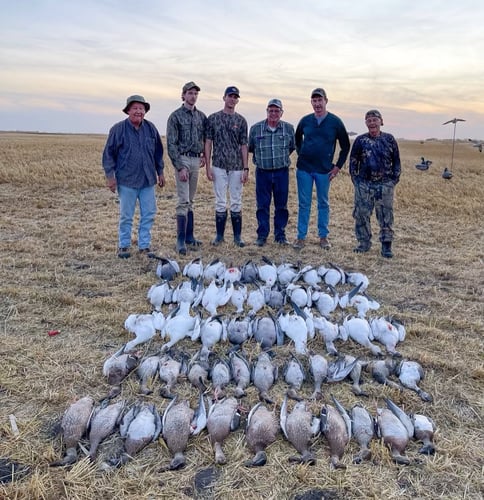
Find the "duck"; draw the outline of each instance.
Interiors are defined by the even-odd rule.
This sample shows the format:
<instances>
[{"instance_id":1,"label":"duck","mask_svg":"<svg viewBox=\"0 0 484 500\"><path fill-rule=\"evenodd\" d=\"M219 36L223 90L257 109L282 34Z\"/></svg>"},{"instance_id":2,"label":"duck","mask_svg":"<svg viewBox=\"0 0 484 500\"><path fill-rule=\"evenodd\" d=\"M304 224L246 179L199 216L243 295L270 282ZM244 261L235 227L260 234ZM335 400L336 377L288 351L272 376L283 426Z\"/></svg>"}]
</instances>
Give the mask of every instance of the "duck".
<instances>
[{"instance_id":1,"label":"duck","mask_svg":"<svg viewBox=\"0 0 484 500\"><path fill-rule=\"evenodd\" d=\"M94 409L90 421L90 426L89 437L90 449L89 456L91 461L94 461L96 456L99 445L103 440L113 432L115 427L118 425L122 418L125 407L125 401L124 400L111 404L107 404L103 403Z\"/></svg>"},{"instance_id":2,"label":"duck","mask_svg":"<svg viewBox=\"0 0 484 500\"><path fill-rule=\"evenodd\" d=\"M137 402L130 409L122 418L119 428L119 432L124 441L124 452L116 465L120 465L125 463L150 443L156 441L161 432L162 424L160 414L153 403Z\"/></svg>"},{"instance_id":3,"label":"duck","mask_svg":"<svg viewBox=\"0 0 484 500\"><path fill-rule=\"evenodd\" d=\"M250 449L255 453L254 457L243 464L247 467L262 466L266 464L267 460L267 456L265 449L271 444L276 441L279 430L279 423L275 415L274 411L269 410L262 402L258 402L253 406L248 415L245 433L245 437Z\"/></svg>"},{"instance_id":4,"label":"duck","mask_svg":"<svg viewBox=\"0 0 484 500\"><path fill-rule=\"evenodd\" d=\"M191 409L187 400L178 401L178 397L174 397L163 413L162 424L162 436L169 450L173 457L169 466L169 470L177 470L186 466L186 459L184 454L191 432L191 426L194 414L193 408Z\"/></svg>"},{"instance_id":5,"label":"duck","mask_svg":"<svg viewBox=\"0 0 484 500\"><path fill-rule=\"evenodd\" d=\"M335 287L329 284L326 290L332 293L325 292L318 289L313 290L311 295L312 305L314 305L318 311L320 315L328 319L335 310L339 303L339 295Z\"/></svg>"},{"instance_id":6,"label":"duck","mask_svg":"<svg viewBox=\"0 0 484 500\"><path fill-rule=\"evenodd\" d=\"M184 359L181 361L175 358L169 350L161 356L159 360L159 365L158 372L160 381L165 384L160 391L160 395L165 398L171 399L175 398L175 394L172 393L173 388L176 384L180 375L186 372L187 367L185 367Z\"/></svg>"},{"instance_id":7,"label":"duck","mask_svg":"<svg viewBox=\"0 0 484 500\"><path fill-rule=\"evenodd\" d=\"M229 342L235 346L240 346L252 336L251 321L248 316L241 316L239 315L231 318L227 325L227 338Z\"/></svg>"},{"instance_id":8,"label":"duck","mask_svg":"<svg viewBox=\"0 0 484 500\"><path fill-rule=\"evenodd\" d=\"M332 395L331 396L335 406L324 404L321 410L320 423L321 432L326 438L328 442L330 450L330 463L333 468L345 469L347 467L341 461L345 448L351 437L351 421L346 411L339 401Z\"/></svg>"},{"instance_id":9,"label":"duck","mask_svg":"<svg viewBox=\"0 0 484 500\"><path fill-rule=\"evenodd\" d=\"M209 283L213 280L221 280L223 277L226 270L226 266L224 262L222 262L219 258L215 258L204 268L203 273L203 277L204 281Z\"/></svg>"},{"instance_id":10,"label":"duck","mask_svg":"<svg viewBox=\"0 0 484 500\"><path fill-rule=\"evenodd\" d=\"M149 289L147 293L147 298L153 308L157 311L161 311L162 306L165 304L169 304L172 302L174 290L169 281L167 280L160 283L152 285Z\"/></svg>"},{"instance_id":11,"label":"duck","mask_svg":"<svg viewBox=\"0 0 484 500\"><path fill-rule=\"evenodd\" d=\"M225 464L227 460L222 448L223 443L231 431L235 431L240 426L240 418L239 407L237 399L233 397L229 397L212 403L209 410L207 421L207 429L214 451L216 464L221 465Z\"/></svg>"},{"instance_id":12,"label":"duck","mask_svg":"<svg viewBox=\"0 0 484 500\"><path fill-rule=\"evenodd\" d=\"M138 353L124 353L125 345L123 347L107 359L105 361L103 365L103 374L106 378L108 384L113 386L106 399L112 399L121 393L121 382L137 367L139 361L139 357Z\"/></svg>"},{"instance_id":13,"label":"duck","mask_svg":"<svg viewBox=\"0 0 484 500\"><path fill-rule=\"evenodd\" d=\"M152 339L155 335L157 331L161 331L165 322L165 317L161 311L155 311L150 314L130 314L125 321L124 326L126 330L135 335L135 338L125 344L124 352L128 352L132 350L140 344L145 343Z\"/></svg>"},{"instance_id":14,"label":"duck","mask_svg":"<svg viewBox=\"0 0 484 500\"><path fill-rule=\"evenodd\" d=\"M185 265L183 271L182 275L189 278L193 278L197 280L203 277L203 272L204 270L201 256L193 259Z\"/></svg>"},{"instance_id":15,"label":"duck","mask_svg":"<svg viewBox=\"0 0 484 500\"><path fill-rule=\"evenodd\" d=\"M277 272L277 268L273 262L268 258L266 256L262 256L262 260L264 264L258 266L258 273L259 279L267 285L267 286L272 287L276 283L278 276Z\"/></svg>"},{"instance_id":16,"label":"duck","mask_svg":"<svg viewBox=\"0 0 484 500\"><path fill-rule=\"evenodd\" d=\"M256 341L261 347L263 349L270 349L275 344L282 345L284 340L284 333L280 327L279 323L270 312L267 316L260 316L252 319L251 324L252 335Z\"/></svg>"},{"instance_id":17,"label":"duck","mask_svg":"<svg viewBox=\"0 0 484 500\"><path fill-rule=\"evenodd\" d=\"M397 365L395 372L403 386L417 393L422 400L426 402L432 402L433 398L430 394L424 391L417 385L425 376L423 368L418 362L405 360Z\"/></svg>"},{"instance_id":18,"label":"duck","mask_svg":"<svg viewBox=\"0 0 484 500\"><path fill-rule=\"evenodd\" d=\"M248 362L246 358L242 352L232 351L229 356L230 365L231 371L231 377L235 383L236 387L233 395L237 398L241 398L246 396L245 388L250 384L251 374L251 370Z\"/></svg>"},{"instance_id":19,"label":"duck","mask_svg":"<svg viewBox=\"0 0 484 500\"><path fill-rule=\"evenodd\" d=\"M311 413L307 406L306 401L298 401L290 413L288 413L288 399L286 395L281 406L280 413L280 426L286 439L293 445L300 455L290 457L288 461L312 465L316 465L316 459L314 455L310 450L312 440L318 433L320 426L320 420Z\"/></svg>"},{"instance_id":20,"label":"duck","mask_svg":"<svg viewBox=\"0 0 484 500\"><path fill-rule=\"evenodd\" d=\"M300 360L291 352L290 357L286 362L284 366L283 373L285 382L290 386L286 393L288 397L297 401L301 401L303 398L299 395L298 391L300 391L303 384L306 379L306 373L304 368Z\"/></svg>"},{"instance_id":21,"label":"duck","mask_svg":"<svg viewBox=\"0 0 484 500\"><path fill-rule=\"evenodd\" d=\"M369 460L371 457L370 443L374 436L375 421L366 408L360 403L356 403L352 408L350 414L351 417L352 433L360 448L359 452L353 457L353 463L358 464L365 460Z\"/></svg>"},{"instance_id":22,"label":"duck","mask_svg":"<svg viewBox=\"0 0 484 500\"><path fill-rule=\"evenodd\" d=\"M381 356L382 354L381 348L370 341L374 340L370 325L367 320L363 318L347 316L339 327L341 337L344 341L350 338L359 344L369 349L374 356Z\"/></svg>"},{"instance_id":23,"label":"duck","mask_svg":"<svg viewBox=\"0 0 484 500\"><path fill-rule=\"evenodd\" d=\"M404 330L398 330L387 318L381 317L372 318L369 322L374 339L384 345L387 352L389 354L396 357L401 357L401 354L396 349L397 343L402 342L405 337L400 334L404 334Z\"/></svg>"},{"instance_id":24,"label":"duck","mask_svg":"<svg viewBox=\"0 0 484 500\"><path fill-rule=\"evenodd\" d=\"M170 281L174 280L176 276L180 273L180 268L178 262L175 260L157 256L153 257L159 261L156 270L156 274L160 279Z\"/></svg>"},{"instance_id":25,"label":"duck","mask_svg":"<svg viewBox=\"0 0 484 500\"><path fill-rule=\"evenodd\" d=\"M61 427L64 445L66 449L63 459L50 463L49 466L61 466L74 464L77 460L77 445L81 439L86 433L93 410L94 404L93 398L89 396L85 396L72 403L64 412L61 422Z\"/></svg>"},{"instance_id":26,"label":"duck","mask_svg":"<svg viewBox=\"0 0 484 500\"><path fill-rule=\"evenodd\" d=\"M309 353L309 365L310 373L312 377L314 385L314 391L309 399L316 400L322 399L323 394L321 388L322 384L326 379L328 371L328 363L325 357L320 354L313 353Z\"/></svg>"},{"instance_id":27,"label":"duck","mask_svg":"<svg viewBox=\"0 0 484 500\"><path fill-rule=\"evenodd\" d=\"M368 396L368 394L362 390L360 385L362 369L366 366L367 362L362 360L358 357L353 356L348 354L342 356L345 368L341 371L345 372L346 367L353 367L347 376L352 382L352 386L351 389L354 394L358 396Z\"/></svg>"},{"instance_id":28,"label":"duck","mask_svg":"<svg viewBox=\"0 0 484 500\"><path fill-rule=\"evenodd\" d=\"M148 395L153 393L148 384L154 380L158 374L160 359L158 355L153 355L143 358L137 368L136 372L138 377L140 381L140 387L139 391L141 394Z\"/></svg>"},{"instance_id":29,"label":"duck","mask_svg":"<svg viewBox=\"0 0 484 500\"><path fill-rule=\"evenodd\" d=\"M210 372L210 377L212 381L214 400L219 401L217 400L221 399L225 397L225 387L230 383L231 379L231 372L229 364L226 359L217 356L214 360Z\"/></svg>"},{"instance_id":30,"label":"duck","mask_svg":"<svg viewBox=\"0 0 484 500\"><path fill-rule=\"evenodd\" d=\"M411 417L413 423L414 429L414 437L417 441L421 441L423 445L419 450L419 454L433 455L435 452L435 447L433 441L434 434L436 427L433 420L425 415L419 414L412 414Z\"/></svg>"},{"instance_id":31,"label":"duck","mask_svg":"<svg viewBox=\"0 0 484 500\"><path fill-rule=\"evenodd\" d=\"M295 353L302 355L306 355L307 351L308 329L304 318L297 314L285 313L281 311L278 316L277 321L283 333L294 342Z\"/></svg>"},{"instance_id":32,"label":"duck","mask_svg":"<svg viewBox=\"0 0 484 500\"><path fill-rule=\"evenodd\" d=\"M352 391L357 395L367 395L361 389L359 385L362 365L360 360L350 355L340 354L336 360L329 363L327 373L327 383L337 383L349 376L353 382Z\"/></svg>"},{"instance_id":33,"label":"duck","mask_svg":"<svg viewBox=\"0 0 484 500\"><path fill-rule=\"evenodd\" d=\"M278 370L277 366L273 365L272 360L273 352L262 351L258 356L257 359L252 368L251 376L254 386L259 390L259 399L269 404L273 404L273 400L269 396L268 392L278 378Z\"/></svg>"}]
</instances>

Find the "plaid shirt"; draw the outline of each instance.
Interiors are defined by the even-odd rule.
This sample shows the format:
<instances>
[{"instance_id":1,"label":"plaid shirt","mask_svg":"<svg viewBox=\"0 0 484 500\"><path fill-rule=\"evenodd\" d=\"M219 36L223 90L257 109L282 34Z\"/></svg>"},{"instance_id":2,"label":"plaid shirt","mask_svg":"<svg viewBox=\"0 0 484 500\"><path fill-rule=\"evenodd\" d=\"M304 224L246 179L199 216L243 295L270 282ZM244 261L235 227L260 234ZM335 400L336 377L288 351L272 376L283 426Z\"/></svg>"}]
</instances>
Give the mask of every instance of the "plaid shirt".
<instances>
[{"instance_id":1,"label":"plaid shirt","mask_svg":"<svg viewBox=\"0 0 484 500\"><path fill-rule=\"evenodd\" d=\"M204 149L206 118L205 114L196 108L192 111L182 105L169 116L167 124L167 146L168 154L176 170L180 170L183 166L180 162L180 155L187 153L192 153L199 154L203 153Z\"/></svg>"},{"instance_id":2,"label":"plaid shirt","mask_svg":"<svg viewBox=\"0 0 484 500\"><path fill-rule=\"evenodd\" d=\"M263 120L253 125L250 130L249 137L249 152L253 153L253 162L258 168L266 170L272 170L289 167L291 163L290 158L291 153L295 150L295 140L294 127L290 124L281 120L274 131L268 127L267 120Z\"/></svg>"}]
</instances>

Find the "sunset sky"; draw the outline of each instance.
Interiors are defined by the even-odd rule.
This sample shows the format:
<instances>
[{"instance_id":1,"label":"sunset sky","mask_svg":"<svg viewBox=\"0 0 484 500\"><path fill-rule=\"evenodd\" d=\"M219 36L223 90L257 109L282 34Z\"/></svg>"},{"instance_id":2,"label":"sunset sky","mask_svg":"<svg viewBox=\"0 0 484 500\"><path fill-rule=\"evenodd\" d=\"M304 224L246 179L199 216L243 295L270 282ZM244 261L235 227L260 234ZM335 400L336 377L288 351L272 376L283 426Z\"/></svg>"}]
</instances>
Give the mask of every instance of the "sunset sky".
<instances>
[{"instance_id":1,"label":"sunset sky","mask_svg":"<svg viewBox=\"0 0 484 500\"><path fill-rule=\"evenodd\" d=\"M452 138L453 125L441 125L456 116L467 121L457 123L456 138L484 139L484 2L477 0L411 2L396 0L331 1L327 0L185 0L181 2L170 0L85 0L78 2L55 0L0 0L3 6L0 18L0 130L83 133L107 133L111 125L125 117L121 111L129 94L143 94L153 107L147 116L165 134L167 115L181 104L180 95L183 84L193 79L201 88L198 107L208 114L223 108L222 96L226 85L237 85L242 95L237 109L250 124L264 118L267 101L275 97L282 99L285 109L284 119L296 125L302 116L311 112L310 94L313 87L325 87L329 98L328 109L342 118L349 132L365 133L364 114L369 108L379 108L384 118L384 130L406 139Z\"/></svg>"}]
</instances>

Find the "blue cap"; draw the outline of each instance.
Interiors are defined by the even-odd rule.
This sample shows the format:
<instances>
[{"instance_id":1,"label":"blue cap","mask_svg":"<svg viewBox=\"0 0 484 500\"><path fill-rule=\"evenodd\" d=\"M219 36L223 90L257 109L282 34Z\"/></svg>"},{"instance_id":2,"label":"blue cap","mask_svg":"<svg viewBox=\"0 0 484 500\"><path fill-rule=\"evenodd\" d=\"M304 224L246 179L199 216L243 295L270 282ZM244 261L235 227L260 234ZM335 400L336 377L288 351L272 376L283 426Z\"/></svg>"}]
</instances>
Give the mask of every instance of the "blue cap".
<instances>
[{"instance_id":1,"label":"blue cap","mask_svg":"<svg viewBox=\"0 0 484 500\"><path fill-rule=\"evenodd\" d=\"M238 97L240 97L240 93L237 87L233 86L230 86L226 88L224 95L225 96L232 94L234 94Z\"/></svg>"}]
</instances>

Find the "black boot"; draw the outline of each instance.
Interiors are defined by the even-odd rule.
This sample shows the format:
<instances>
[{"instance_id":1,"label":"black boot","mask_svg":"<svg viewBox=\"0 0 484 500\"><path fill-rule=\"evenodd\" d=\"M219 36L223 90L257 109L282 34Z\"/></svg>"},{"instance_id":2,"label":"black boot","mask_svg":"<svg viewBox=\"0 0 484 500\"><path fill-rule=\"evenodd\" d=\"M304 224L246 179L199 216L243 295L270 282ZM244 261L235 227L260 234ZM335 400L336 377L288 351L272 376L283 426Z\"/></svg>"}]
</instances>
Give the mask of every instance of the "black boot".
<instances>
[{"instance_id":1,"label":"black boot","mask_svg":"<svg viewBox=\"0 0 484 500\"><path fill-rule=\"evenodd\" d=\"M241 238L242 222L242 217L240 212L231 212L231 218L233 230L234 240L234 244L240 247L244 247L245 245Z\"/></svg>"},{"instance_id":2,"label":"black boot","mask_svg":"<svg viewBox=\"0 0 484 500\"><path fill-rule=\"evenodd\" d=\"M185 239L185 244L193 246L198 247L202 245L202 242L198 240L194 237L194 215L192 210L189 210L187 214L186 234Z\"/></svg>"},{"instance_id":3,"label":"black boot","mask_svg":"<svg viewBox=\"0 0 484 500\"><path fill-rule=\"evenodd\" d=\"M186 255L187 251L185 244L186 237L187 219L186 215L177 215L177 236L176 249L178 253L182 255Z\"/></svg>"},{"instance_id":4,"label":"black boot","mask_svg":"<svg viewBox=\"0 0 484 500\"><path fill-rule=\"evenodd\" d=\"M390 241L386 241L388 242L382 242L381 255L386 258L392 258L393 256L392 249L391 251L392 242Z\"/></svg>"},{"instance_id":5,"label":"black boot","mask_svg":"<svg viewBox=\"0 0 484 500\"><path fill-rule=\"evenodd\" d=\"M224 242L224 235L227 218L227 211L223 212L216 212L215 220L216 226L216 238L212 241L212 245L217 246Z\"/></svg>"}]
</instances>

